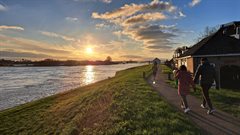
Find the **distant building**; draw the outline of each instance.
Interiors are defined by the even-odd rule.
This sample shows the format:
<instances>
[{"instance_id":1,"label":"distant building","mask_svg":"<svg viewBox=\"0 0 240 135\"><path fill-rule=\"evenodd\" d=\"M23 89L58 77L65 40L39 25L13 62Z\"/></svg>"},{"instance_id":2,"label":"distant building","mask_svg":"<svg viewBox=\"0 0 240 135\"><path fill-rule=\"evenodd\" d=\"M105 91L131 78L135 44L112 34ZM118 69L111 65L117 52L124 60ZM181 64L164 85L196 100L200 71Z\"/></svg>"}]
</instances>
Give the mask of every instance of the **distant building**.
<instances>
[{"instance_id":1,"label":"distant building","mask_svg":"<svg viewBox=\"0 0 240 135\"><path fill-rule=\"evenodd\" d=\"M174 62L173 57L171 60L167 60L163 63L172 69L174 69L176 66Z\"/></svg>"},{"instance_id":2,"label":"distant building","mask_svg":"<svg viewBox=\"0 0 240 135\"><path fill-rule=\"evenodd\" d=\"M240 89L240 41L239 37L240 31L240 22L232 22L227 24L223 24L217 32L203 39L199 42L191 47L187 48L183 51L181 49L176 50L174 54L174 59L175 65L176 67L180 67L182 65L186 65L189 71L193 73L195 73L197 67L200 63L200 59L204 57L208 58L210 63L214 66L217 72L218 79L221 88L235 88Z\"/></svg>"},{"instance_id":3,"label":"distant building","mask_svg":"<svg viewBox=\"0 0 240 135\"><path fill-rule=\"evenodd\" d=\"M152 63L157 62L158 66L159 65L161 64L161 60L157 58L156 58L152 61L154 62Z\"/></svg>"}]
</instances>

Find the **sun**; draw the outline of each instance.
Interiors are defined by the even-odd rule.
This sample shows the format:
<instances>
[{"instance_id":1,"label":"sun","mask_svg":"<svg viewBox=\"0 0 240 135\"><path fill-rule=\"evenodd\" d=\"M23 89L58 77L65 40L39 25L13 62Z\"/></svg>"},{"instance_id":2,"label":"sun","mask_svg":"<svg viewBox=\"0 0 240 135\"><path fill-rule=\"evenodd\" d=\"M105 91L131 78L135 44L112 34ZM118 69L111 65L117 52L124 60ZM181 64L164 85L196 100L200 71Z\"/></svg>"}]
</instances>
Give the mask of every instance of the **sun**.
<instances>
[{"instance_id":1,"label":"sun","mask_svg":"<svg viewBox=\"0 0 240 135\"><path fill-rule=\"evenodd\" d=\"M92 54L93 53L93 49L91 47L87 47L86 50L87 55L88 54Z\"/></svg>"}]
</instances>

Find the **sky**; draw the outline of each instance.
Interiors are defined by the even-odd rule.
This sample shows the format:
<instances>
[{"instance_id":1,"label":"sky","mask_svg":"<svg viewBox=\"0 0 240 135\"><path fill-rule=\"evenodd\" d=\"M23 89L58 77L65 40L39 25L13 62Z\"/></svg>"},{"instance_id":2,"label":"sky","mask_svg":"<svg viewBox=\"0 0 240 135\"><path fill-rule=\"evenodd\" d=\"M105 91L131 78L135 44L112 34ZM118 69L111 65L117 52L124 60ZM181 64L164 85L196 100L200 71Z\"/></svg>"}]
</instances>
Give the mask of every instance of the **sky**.
<instances>
[{"instance_id":1,"label":"sky","mask_svg":"<svg viewBox=\"0 0 240 135\"><path fill-rule=\"evenodd\" d=\"M206 27L214 27L226 23L234 21L240 21L240 16L237 11L240 7L240 0L0 0L0 58L16 60L22 59L41 60L47 58L65 60L104 60L107 56L111 56L113 60L150 60L156 57L163 59L171 59L174 51L177 47L194 45L199 37Z\"/></svg>"}]
</instances>

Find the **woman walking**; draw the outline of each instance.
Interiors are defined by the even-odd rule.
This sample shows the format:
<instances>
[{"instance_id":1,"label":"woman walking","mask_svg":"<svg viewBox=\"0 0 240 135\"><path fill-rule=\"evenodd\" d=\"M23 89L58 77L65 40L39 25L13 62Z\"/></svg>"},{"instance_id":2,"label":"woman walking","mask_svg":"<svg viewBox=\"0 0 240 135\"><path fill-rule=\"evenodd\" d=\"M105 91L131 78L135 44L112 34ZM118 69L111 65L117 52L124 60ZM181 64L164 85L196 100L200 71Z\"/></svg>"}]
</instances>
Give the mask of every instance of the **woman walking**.
<instances>
[{"instance_id":1,"label":"woman walking","mask_svg":"<svg viewBox=\"0 0 240 135\"><path fill-rule=\"evenodd\" d=\"M190 111L187 101L187 95L189 95L190 91L190 84L194 90L195 92L195 86L191 75L187 70L186 66L185 65L181 65L183 66L180 66L180 70L177 71L176 75L176 79L178 79L178 93L181 98L181 108L183 108L185 113L189 112Z\"/></svg>"}]
</instances>

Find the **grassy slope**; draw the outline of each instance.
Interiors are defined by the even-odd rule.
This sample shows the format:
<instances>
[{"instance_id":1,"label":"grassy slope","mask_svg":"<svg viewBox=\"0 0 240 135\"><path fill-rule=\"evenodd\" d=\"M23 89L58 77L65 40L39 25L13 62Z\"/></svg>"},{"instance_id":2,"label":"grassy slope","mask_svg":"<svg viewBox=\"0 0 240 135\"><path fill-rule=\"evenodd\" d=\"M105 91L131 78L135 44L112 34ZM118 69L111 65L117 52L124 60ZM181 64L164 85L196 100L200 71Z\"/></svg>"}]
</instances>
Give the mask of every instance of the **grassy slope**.
<instances>
[{"instance_id":1,"label":"grassy slope","mask_svg":"<svg viewBox=\"0 0 240 135\"><path fill-rule=\"evenodd\" d=\"M214 106L215 106L219 109L228 113L236 117L240 118L240 94L239 90L222 89L218 90L214 89L210 89L209 94L210 92L210 97L212 101ZM197 86L197 92L192 92L191 94L199 98L202 98L201 90L200 86ZM163 73L166 73L166 71L172 72L169 70L172 70L171 69L164 65L161 65L162 69L163 69ZM173 87L177 88L174 81L169 81L168 79L167 83L168 83Z\"/></svg>"},{"instance_id":2,"label":"grassy slope","mask_svg":"<svg viewBox=\"0 0 240 135\"><path fill-rule=\"evenodd\" d=\"M149 75L151 67L149 66L141 66L143 67L134 68L123 71L117 73L116 77L83 87L64 93L45 98L40 100L25 104L11 109L5 110L0 112L0 133L3 134L78 134L147 134L159 133L157 134L198 134L199 130L181 113L177 112L169 105L161 99L158 95L146 82L142 77L142 72L146 71Z\"/></svg>"}]
</instances>

